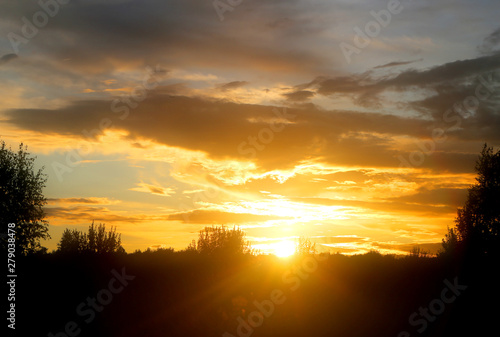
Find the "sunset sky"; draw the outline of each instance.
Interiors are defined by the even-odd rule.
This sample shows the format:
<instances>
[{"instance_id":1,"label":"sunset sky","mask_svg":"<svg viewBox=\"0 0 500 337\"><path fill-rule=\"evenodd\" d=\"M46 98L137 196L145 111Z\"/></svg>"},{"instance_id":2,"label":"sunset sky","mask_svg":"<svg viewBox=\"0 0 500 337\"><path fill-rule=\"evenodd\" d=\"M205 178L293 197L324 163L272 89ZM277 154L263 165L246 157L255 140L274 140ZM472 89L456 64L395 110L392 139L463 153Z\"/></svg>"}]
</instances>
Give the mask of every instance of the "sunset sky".
<instances>
[{"instance_id":1,"label":"sunset sky","mask_svg":"<svg viewBox=\"0 0 500 337\"><path fill-rule=\"evenodd\" d=\"M118 227L126 251L162 246L184 249L205 225L220 224L241 226L256 249L270 253L284 241L306 236L316 243L318 250L351 254L376 249L383 253L405 253L417 244L435 252L465 198L467 189L474 181L474 163L484 144L500 147L500 1L446 1L248 0L193 1L117 0L58 0L26 1L2 0L0 4L0 138L14 149L23 141L48 176L46 212L52 238L42 244L54 250L65 227L85 230L92 221Z\"/></svg>"}]
</instances>

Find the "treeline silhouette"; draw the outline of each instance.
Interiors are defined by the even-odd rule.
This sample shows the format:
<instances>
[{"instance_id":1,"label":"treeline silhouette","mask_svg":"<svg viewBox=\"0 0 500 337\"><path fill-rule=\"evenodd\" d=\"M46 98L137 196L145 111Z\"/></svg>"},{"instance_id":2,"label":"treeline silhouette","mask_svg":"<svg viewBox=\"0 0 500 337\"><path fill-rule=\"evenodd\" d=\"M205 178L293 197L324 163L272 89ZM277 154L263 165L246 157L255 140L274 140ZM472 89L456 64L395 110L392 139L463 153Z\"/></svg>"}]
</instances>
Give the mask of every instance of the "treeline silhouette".
<instances>
[{"instance_id":1,"label":"treeline silhouette","mask_svg":"<svg viewBox=\"0 0 500 337\"><path fill-rule=\"evenodd\" d=\"M58 253L25 256L18 262L18 331L25 335L52 336L225 336L457 336L469 332L475 335L498 332L497 322L500 293L495 287L500 279L497 271L498 259L487 256L473 260L444 254L434 257L414 253L407 256L383 255L376 252L353 256L318 254L309 240L302 240L296 255L287 261L271 255L253 254L240 228L206 227L199 232L199 239L180 252L169 248L126 253L119 249L69 250L62 250L63 242L69 235L63 235ZM89 233L99 231L101 238L115 238L115 246L120 240L114 229L106 233L105 225L89 226Z\"/></svg>"}]
</instances>

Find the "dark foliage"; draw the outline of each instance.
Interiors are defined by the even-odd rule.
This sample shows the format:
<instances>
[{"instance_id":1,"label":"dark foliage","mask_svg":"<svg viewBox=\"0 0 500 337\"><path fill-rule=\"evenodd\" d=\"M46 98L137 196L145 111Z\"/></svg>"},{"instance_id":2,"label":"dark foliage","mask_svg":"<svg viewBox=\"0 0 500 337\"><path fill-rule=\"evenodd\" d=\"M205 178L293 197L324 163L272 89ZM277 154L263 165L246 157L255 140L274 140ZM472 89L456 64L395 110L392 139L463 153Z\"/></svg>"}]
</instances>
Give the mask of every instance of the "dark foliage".
<instances>
[{"instance_id":1,"label":"dark foliage","mask_svg":"<svg viewBox=\"0 0 500 337\"><path fill-rule=\"evenodd\" d=\"M31 157L21 142L17 153L7 148L4 141L0 141L0 223L4 232L8 223L15 223L16 244L18 253L25 255L31 253L41 252L46 249L40 245L40 240L50 238L48 231L48 222L44 220L45 214L42 207L46 204L46 199L42 192L47 179L41 168L35 173L34 164L35 158ZM3 248L7 248L7 241L5 236L0 239L0 244Z\"/></svg>"},{"instance_id":2,"label":"dark foliage","mask_svg":"<svg viewBox=\"0 0 500 337\"><path fill-rule=\"evenodd\" d=\"M245 234L241 229L234 227L231 230L224 226L214 226L210 227L206 227L199 232L199 236L196 247L196 251L202 254L224 256L234 256L251 252L251 247L249 242L245 240ZM194 243L188 247L187 250L194 250Z\"/></svg>"},{"instance_id":3,"label":"dark foliage","mask_svg":"<svg viewBox=\"0 0 500 337\"><path fill-rule=\"evenodd\" d=\"M494 153L493 149L485 144L483 149L476 164L477 178L477 183L469 188L466 202L463 207L458 209L456 220L456 227L449 231L443 243L444 253L450 255L461 255L466 254L470 258L500 256L500 150Z\"/></svg>"},{"instance_id":4,"label":"dark foliage","mask_svg":"<svg viewBox=\"0 0 500 337\"><path fill-rule=\"evenodd\" d=\"M58 244L58 252L63 253L104 253L125 252L121 244L121 234L116 234L116 227L113 227L107 232L105 224L100 224L96 227L92 221L87 233L82 232L75 229L71 230L66 228L63 233L60 241Z\"/></svg>"}]
</instances>

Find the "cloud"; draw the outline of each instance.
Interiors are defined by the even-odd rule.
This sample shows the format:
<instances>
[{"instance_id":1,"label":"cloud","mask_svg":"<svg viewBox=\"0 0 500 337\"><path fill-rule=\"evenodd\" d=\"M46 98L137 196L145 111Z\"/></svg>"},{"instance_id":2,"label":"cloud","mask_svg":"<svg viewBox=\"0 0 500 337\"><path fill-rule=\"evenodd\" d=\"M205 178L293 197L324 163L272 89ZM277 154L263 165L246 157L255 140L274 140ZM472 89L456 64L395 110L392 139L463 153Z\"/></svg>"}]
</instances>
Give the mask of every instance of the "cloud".
<instances>
[{"instance_id":1,"label":"cloud","mask_svg":"<svg viewBox=\"0 0 500 337\"><path fill-rule=\"evenodd\" d=\"M439 206L443 205L448 206L455 208L462 207L466 199L467 193L467 189L453 188L445 188L429 189L422 187L417 190L415 194L388 199L412 204L413 203L424 205L430 205Z\"/></svg>"},{"instance_id":2,"label":"cloud","mask_svg":"<svg viewBox=\"0 0 500 337\"><path fill-rule=\"evenodd\" d=\"M115 1L111 2L99 1L72 3L61 7L60 11L36 38L30 40L30 48L36 48L38 57L67 61L57 66L71 72L87 75L110 74L139 65L167 63L169 67L178 68L188 65L198 68L206 67L222 69L240 69L252 64L253 69L267 72L284 73L293 71L297 73L320 68L327 58L299 47L282 45L280 49L276 47L278 39L284 40L283 33L284 27L268 27L269 22L280 19L284 11L295 13L300 12L302 6L297 6L297 2L279 1L271 5L266 3L254 4L259 16L248 12L245 19L231 21L231 29L227 29L227 25L221 24L211 2L201 3L194 1L184 1L173 6L169 3L152 0L138 1ZM8 5L9 1L3 1L8 4L0 7L0 18L10 23L9 29L20 35L22 20L12 18L32 17L34 12L41 9L35 4L15 2L15 6ZM293 30L299 32L305 31L301 36L311 32L310 21L294 22ZM255 38L256 34L266 34L267 39ZM20 48L20 54L24 53L23 44ZM244 15L244 11L240 11L238 17Z\"/></svg>"},{"instance_id":3,"label":"cloud","mask_svg":"<svg viewBox=\"0 0 500 337\"><path fill-rule=\"evenodd\" d=\"M168 197L175 193L175 190L172 188L166 188L161 186L148 184L142 182L135 184L139 187L130 188L129 190L133 191L150 193L155 195L166 196Z\"/></svg>"},{"instance_id":4,"label":"cloud","mask_svg":"<svg viewBox=\"0 0 500 337\"><path fill-rule=\"evenodd\" d=\"M337 236L321 236L323 237L314 238L314 241L321 244L328 244L349 243L354 243L358 242L361 243L365 242L369 240L369 238L364 237L360 237L356 235L339 235Z\"/></svg>"},{"instance_id":5,"label":"cloud","mask_svg":"<svg viewBox=\"0 0 500 337\"><path fill-rule=\"evenodd\" d=\"M185 223L221 224L241 223L256 222L261 222L270 220L287 219L288 217L252 214L248 213L234 213L221 211L203 210L195 210L193 211L173 214L168 216L168 220L172 220L181 221Z\"/></svg>"},{"instance_id":6,"label":"cloud","mask_svg":"<svg viewBox=\"0 0 500 337\"><path fill-rule=\"evenodd\" d=\"M366 237L359 237L356 235L343 235L345 236L323 237L315 238L312 240L322 246L322 250L338 253L347 254L362 254L371 251L377 251L383 254L392 254L405 255L409 253L413 248L417 246L431 254L436 254L441 247L441 243L422 243L418 244L412 243L406 244L391 242L386 242L374 240Z\"/></svg>"},{"instance_id":7,"label":"cloud","mask_svg":"<svg viewBox=\"0 0 500 337\"><path fill-rule=\"evenodd\" d=\"M487 72L493 72L500 69L500 52L492 55L478 57L473 59L459 60L432 67L431 69L418 70L412 69L403 71L396 75L388 78L375 78L369 73L359 75L343 76L331 78L325 77L319 77L304 86L306 87L315 88L319 94L326 95L342 94L373 95L377 95L385 91L395 90L401 92L415 87L426 88L440 88L443 84L456 85L462 85L472 77L476 77Z\"/></svg>"},{"instance_id":8,"label":"cloud","mask_svg":"<svg viewBox=\"0 0 500 337\"><path fill-rule=\"evenodd\" d=\"M487 54L496 51L497 48L500 44L500 28L498 28L484 39L480 46L478 46L479 51L482 53Z\"/></svg>"},{"instance_id":9,"label":"cloud","mask_svg":"<svg viewBox=\"0 0 500 337\"><path fill-rule=\"evenodd\" d=\"M246 81L232 81L218 86L218 89L222 91L227 91L236 89L244 86L250 83Z\"/></svg>"},{"instance_id":10,"label":"cloud","mask_svg":"<svg viewBox=\"0 0 500 337\"><path fill-rule=\"evenodd\" d=\"M424 60L422 59L417 59L419 60L405 61L395 61L391 62L381 65L374 67L374 69L378 69L385 68L394 67L411 64L417 62Z\"/></svg>"},{"instance_id":11,"label":"cloud","mask_svg":"<svg viewBox=\"0 0 500 337\"><path fill-rule=\"evenodd\" d=\"M45 134L56 134L96 140L105 132L100 126L107 123L110 128L125 131L131 144L148 139L160 144L208 153L209 158L224 160L230 158L246 161L253 161L263 169L282 169L293 168L298 162L306 160L320 160L333 165L395 167L401 165L397 155L408 156L416 147L402 149L394 137L428 137L434 124L427 120L376 113L367 113L347 111L327 111L318 109L313 106L283 110L272 106L241 104L199 98L165 95L160 88L152 93L134 109L130 109L124 102L116 106L128 111L128 116L122 120L123 110L118 115L111 111L111 102L102 100L79 100L59 109L17 109L6 112L7 122L22 128ZM426 160L422 167L463 171L464 164L469 165L468 161L459 162L468 154L431 153L437 160ZM273 126L281 131L272 133L272 139L261 141L262 131ZM449 162L459 166L446 165L447 159L455 159ZM251 144L251 137L257 139L257 145Z\"/></svg>"},{"instance_id":12,"label":"cloud","mask_svg":"<svg viewBox=\"0 0 500 337\"><path fill-rule=\"evenodd\" d=\"M214 157L228 157L250 159L246 154L238 150L240 144L248 141L248 137L257 136L262 129L270 126L268 121L277 116L274 107L208 101L194 98L153 95L144 101L123 121L114 117L110 111L110 102L102 101L77 101L66 107L52 110L40 109L19 109L8 112L9 122L26 129L41 132L78 136L84 138L88 135L99 136L104 132L98 128L103 119L113 118L113 128L127 130L131 139L147 138L162 144L203 151ZM289 110L290 115L297 115L297 121L293 124L284 124L283 131L275 135L272 143L267 145L265 151L261 151L257 157L261 164L271 161L277 164L287 166L310 155L310 148L318 142L318 136L326 140L334 140L347 128L366 129L381 128L380 123L370 124L380 117L373 115L330 113L314 110ZM415 124L407 125L406 129L415 130ZM400 128L398 132L402 132L404 128ZM294 152L286 151L293 148ZM326 150L317 148L321 152Z\"/></svg>"},{"instance_id":13,"label":"cloud","mask_svg":"<svg viewBox=\"0 0 500 337\"><path fill-rule=\"evenodd\" d=\"M147 221L149 217L143 217L139 215L133 216L120 215L112 212L109 209L102 207L73 206L75 207L45 207L44 210L48 219L62 219L65 221L73 221L78 222L93 221L93 220L105 222L126 222L133 223Z\"/></svg>"},{"instance_id":14,"label":"cloud","mask_svg":"<svg viewBox=\"0 0 500 337\"><path fill-rule=\"evenodd\" d=\"M50 205L55 204L96 204L107 205L116 204L120 202L120 201L107 198L92 197L88 198L83 198L79 197L81 198L48 198L46 202Z\"/></svg>"},{"instance_id":15,"label":"cloud","mask_svg":"<svg viewBox=\"0 0 500 337\"><path fill-rule=\"evenodd\" d=\"M427 137L431 135L432 129L439 128L446 130L447 137L471 141L486 141L495 143L500 141L500 116L498 112L500 105L500 53L496 53L471 59L454 61L428 69L420 70L411 69L400 72L399 74L377 78L370 72L363 74L330 78L324 77L319 77L301 87L314 90L320 95L332 97L347 97L359 106L380 110L382 106L396 110L399 115L409 114L416 111L424 116L433 118L434 122L428 124ZM466 100L475 98L479 103L474 114L463 119L455 110L457 104L464 105ZM394 100L395 95L399 96L404 95L414 98L401 101ZM486 99L478 100L478 91L482 95L489 94ZM451 109L452 114L445 114ZM422 118L418 123L424 123ZM452 129L452 125L459 128Z\"/></svg>"},{"instance_id":16,"label":"cloud","mask_svg":"<svg viewBox=\"0 0 500 337\"><path fill-rule=\"evenodd\" d=\"M14 59L18 58L18 55L16 54L12 53L10 54L6 54L1 57L0 58L0 66L1 66Z\"/></svg>"},{"instance_id":17,"label":"cloud","mask_svg":"<svg viewBox=\"0 0 500 337\"><path fill-rule=\"evenodd\" d=\"M440 205L420 204L402 201L398 200L398 198L388 199L386 200L380 199L376 201L364 200L334 199L317 197L315 198L305 198L300 197L290 199L296 202L309 203L314 205L339 206L367 209L372 211L385 212L389 212L397 214L414 214L423 217L431 217L447 215L456 213L456 208L448 205Z\"/></svg>"},{"instance_id":18,"label":"cloud","mask_svg":"<svg viewBox=\"0 0 500 337\"><path fill-rule=\"evenodd\" d=\"M305 101L311 98L315 95L315 92L306 90L301 90L290 93L286 93L282 95L288 98L289 99L287 100L296 102Z\"/></svg>"}]
</instances>

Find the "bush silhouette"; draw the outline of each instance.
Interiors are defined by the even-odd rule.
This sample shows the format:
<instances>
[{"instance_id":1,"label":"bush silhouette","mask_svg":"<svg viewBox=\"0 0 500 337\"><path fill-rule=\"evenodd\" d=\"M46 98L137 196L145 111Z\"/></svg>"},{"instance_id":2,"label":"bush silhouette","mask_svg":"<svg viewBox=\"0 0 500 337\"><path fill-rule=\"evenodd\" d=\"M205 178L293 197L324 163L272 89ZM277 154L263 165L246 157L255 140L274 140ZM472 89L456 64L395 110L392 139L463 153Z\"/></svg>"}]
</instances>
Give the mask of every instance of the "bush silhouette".
<instances>
[{"instance_id":1,"label":"bush silhouette","mask_svg":"<svg viewBox=\"0 0 500 337\"><path fill-rule=\"evenodd\" d=\"M81 232L75 229L73 230L65 229L58 245L58 251L62 253L78 253L82 252L93 253L106 253L125 252L121 244L121 234L116 234L116 227L112 227L107 233L105 224L100 224L95 227L94 222L89 226L88 233Z\"/></svg>"},{"instance_id":2,"label":"bush silhouette","mask_svg":"<svg viewBox=\"0 0 500 337\"><path fill-rule=\"evenodd\" d=\"M241 229L234 227L231 230L224 226L218 227L206 227L200 231L196 249L199 253L209 255L232 256L239 255L251 252L251 247L249 242L245 240L245 233ZM194 244L192 243L187 250L194 250Z\"/></svg>"}]
</instances>

